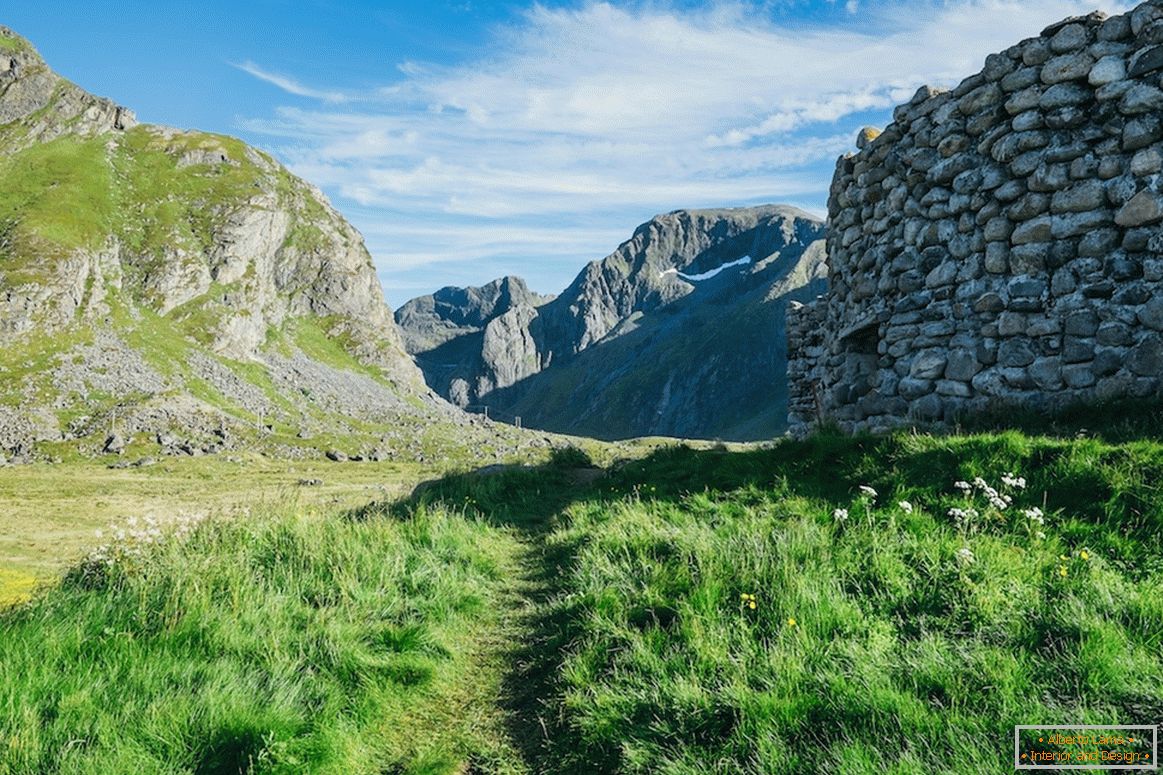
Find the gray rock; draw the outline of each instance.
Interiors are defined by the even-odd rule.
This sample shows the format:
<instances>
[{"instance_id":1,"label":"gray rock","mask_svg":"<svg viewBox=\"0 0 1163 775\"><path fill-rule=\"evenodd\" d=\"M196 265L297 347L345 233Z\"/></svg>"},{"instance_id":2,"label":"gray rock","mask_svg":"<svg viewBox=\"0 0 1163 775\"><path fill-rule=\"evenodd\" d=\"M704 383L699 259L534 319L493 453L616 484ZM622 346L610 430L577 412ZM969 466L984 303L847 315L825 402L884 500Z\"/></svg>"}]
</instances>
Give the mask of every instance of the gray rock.
<instances>
[{"instance_id":1,"label":"gray rock","mask_svg":"<svg viewBox=\"0 0 1163 775\"><path fill-rule=\"evenodd\" d=\"M1099 322L1097 314L1092 310L1087 309L1071 313L1066 317L1064 330L1067 335L1086 337L1094 336L1097 332Z\"/></svg>"},{"instance_id":2,"label":"gray rock","mask_svg":"<svg viewBox=\"0 0 1163 775\"><path fill-rule=\"evenodd\" d=\"M1115 223L1120 226L1128 228L1155 223L1163 218L1163 203L1158 194L1145 188L1129 200L1115 215Z\"/></svg>"},{"instance_id":3,"label":"gray rock","mask_svg":"<svg viewBox=\"0 0 1163 775\"><path fill-rule=\"evenodd\" d=\"M1011 235L1011 242L1014 246L1037 242L1048 242L1051 238L1051 221L1049 216L1041 216L1022 222L1016 226Z\"/></svg>"},{"instance_id":4,"label":"gray rock","mask_svg":"<svg viewBox=\"0 0 1163 775\"><path fill-rule=\"evenodd\" d=\"M1095 64L1088 75L1089 84L1096 87L1121 80L1126 77L1126 62L1122 56L1105 56Z\"/></svg>"},{"instance_id":5,"label":"gray rock","mask_svg":"<svg viewBox=\"0 0 1163 775\"><path fill-rule=\"evenodd\" d=\"M1119 107L1121 112L1127 115L1133 115L1157 111L1163 107L1163 91L1156 87L1145 84L1135 84L1122 97Z\"/></svg>"},{"instance_id":6,"label":"gray rock","mask_svg":"<svg viewBox=\"0 0 1163 775\"><path fill-rule=\"evenodd\" d=\"M943 377L948 359L944 353L934 350L920 352L913 360L909 370L909 376L914 379L921 380L931 380Z\"/></svg>"},{"instance_id":7,"label":"gray rock","mask_svg":"<svg viewBox=\"0 0 1163 775\"><path fill-rule=\"evenodd\" d=\"M1088 364L1070 364L1062 366L1062 377L1067 386L1071 388L1078 389L1087 388L1092 386L1096 383L1097 379L1092 366Z\"/></svg>"},{"instance_id":8,"label":"gray rock","mask_svg":"<svg viewBox=\"0 0 1163 775\"><path fill-rule=\"evenodd\" d=\"M1140 376L1159 377L1163 372L1163 340L1156 333L1146 337L1130 352L1127 363L1132 372Z\"/></svg>"},{"instance_id":9,"label":"gray rock","mask_svg":"<svg viewBox=\"0 0 1163 775\"><path fill-rule=\"evenodd\" d=\"M949 355L944 373L945 379L963 382L969 382L982 368L974 353L963 350L952 350Z\"/></svg>"},{"instance_id":10,"label":"gray rock","mask_svg":"<svg viewBox=\"0 0 1163 775\"><path fill-rule=\"evenodd\" d=\"M1042 69L1040 77L1042 82L1049 85L1074 80L1081 80L1087 78L1096 61L1087 53L1074 53L1054 57L1047 61Z\"/></svg>"},{"instance_id":11,"label":"gray rock","mask_svg":"<svg viewBox=\"0 0 1163 775\"><path fill-rule=\"evenodd\" d=\"M1143 325L1151 329L1158 331L1163 331L1163 297L1154 297L1138 310L1137 317L1138 321Z\"/></svg>"},{"instance_id":12,"label":"gray rock","mask_svg":"<svg viewBox=\"0 0 1163 775\"><path fill-rule=\"evenodd\" d=\"M1022 339L1015 338L1006 340L999 346L998 355L998 364L1003 367L1022 367L1031 364L1035 359L1037 355L1033 347L1029 341Z\"/></svg>"},{"instance_id":13,"label":"gray rock","mask_svg":"<svg viewBox=\"0 0 1163 775\"><path fill-rule=\"evenodd\" d=\"M1097 180L1088 180L1054 193L1051 203L1051 213L1075 213L1095 210L1106 205L1106 193L1102 182Z\"/></svg>"}]
</instances>

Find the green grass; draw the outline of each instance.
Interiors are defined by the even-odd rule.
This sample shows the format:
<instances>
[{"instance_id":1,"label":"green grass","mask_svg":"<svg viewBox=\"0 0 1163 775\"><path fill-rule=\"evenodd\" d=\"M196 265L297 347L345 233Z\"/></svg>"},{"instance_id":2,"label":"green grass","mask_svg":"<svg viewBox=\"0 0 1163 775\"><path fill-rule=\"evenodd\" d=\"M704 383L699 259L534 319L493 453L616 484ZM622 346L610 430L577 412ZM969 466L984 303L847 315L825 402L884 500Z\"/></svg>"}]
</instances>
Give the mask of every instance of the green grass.
<instances>
[{"instance_id":1,"label":"green grass","mask_svg":"<svg viewBox=\"0 0 1163 775\"><path fill-rule=\"evenodd\" d=\"M102 138L83 139L67 136L45 143L38 144L5 158L0 164L0 174L6 183L0 201L0 221L18 219L15 250L22 256L34 256L42 260L50 256L59 258L75 247L96 249L116 225L116 204L113 173ZM16 285L23 281L39 281L43 269L29 261L7 283Z\"/></svg>"},{"instance_id":2,"label":"green grass","mask_svg":"<svg viewBox=\"0 0 1163 775\"><path fill-rule=\"evenodd\" d=\"M102 772L763 773L981 773L1010 771L1014 724L1149 724L1163 718L1163 446L1155 440L1062 439L1003 432L959 436L817 437L742 451L670 447L598 470L578 451L556 454L548 464L444 477L405 499L312 518L291 510L249 521L217 522L181 549L163 548L138 570L93 583L65 582L4 616L0 659L0 774L79 772L100 760ZM981 477L995 486L1011 470L1027 480L1004 511L957 490L953 482ZM978 518L958 521L949 509L978 508ZM1020 512L1037 505L1046 522L1038 525Z\"/></svg>"},{"instance_id":3,"label":"green grass","mask_svg":"<svg viewBox=\"0 0 1163 775\"><path fill-rule=\"evenodd\" d=\"M283 513L278 516L208 523L186 540L110 570L99 564L78 567L52 593L6 615L0 654L0 773L235 773L244 771L361 773L450 771L451 763L469 759L489 768L507 756L503 735L476 717L475 707L489 700L499 675L469 669L480 631L495 623L512 545L497 528L444 514L419 513L406 522L349 520Z\"/></svg>"},{"instance_id":4,"label":"green grass","mask_svg":"<svg viewBox=\"0 0 1163 775\"><path fill-rule=\"evenodd\" d=\"M745 773L978 773L1010 770L1014 724L1150 723L1163 716L1163 500L1155 483L1163 479L1163 446L1150 440L1113 445L1091 439L1057 440L1011 432L960 437L896 436L887 439L820 437L763 451L733 453L674 448L622 467L595 490L513 510L545 483L532 474L525 487L493 493L468 481L447 483L449 503L467 497L503 524L544 525L542 560L550 602L532 626L530 663L537 666L523 680L539 688L518 712L529 727L545 724L551 734L526 752L540 772ZM996 484L1010 470L1029 480L1012 507L962 528L947 511L969 505L952 483L980 476ZM1034 526L1019 511L1036 505L1047 513L1045 526ZM859 498L861 483L878 490L877 506ZM838 507L850 511L843 523L832 517Z\"/></svg>"}]
</instances>

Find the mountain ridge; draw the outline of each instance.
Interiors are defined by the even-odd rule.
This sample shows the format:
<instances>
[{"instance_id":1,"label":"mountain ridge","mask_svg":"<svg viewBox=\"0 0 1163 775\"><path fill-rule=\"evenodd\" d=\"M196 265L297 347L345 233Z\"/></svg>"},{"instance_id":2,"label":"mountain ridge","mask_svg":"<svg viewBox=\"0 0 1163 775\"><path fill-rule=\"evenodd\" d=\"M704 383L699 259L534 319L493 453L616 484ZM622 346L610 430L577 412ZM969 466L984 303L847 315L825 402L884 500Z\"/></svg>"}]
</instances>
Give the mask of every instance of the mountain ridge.
<instances>
[{"instance_id":1,"label":"mountain ridge","mask_svg":"<svg viewBox=\"0 0 1163 775\"><path fill-rule=\"evenodd\" d=\"M767 439L785 425L779 411L749 432L738 430L747 423L716 419L709 407L699 410L696 422L654 421L643 412L598 411L616 383L643 383L618 400L636 405L646 401L666 405L673 385L680 385L673 402L715 379L705 368L693 382L680 375L683 348L659 343L672 337L700 336L699 332L656 322L666 317L700 329L719 327L712 314L691 314L704 286L730 281L713 303L729 311L738 303L752 312L770 344L754 340L751 353L758 368L747 368L746 360L733 365L753 383L767 385L776 395L776 405L784 401L778 364L784 361L782 311L788 300L807 301L821 290L819 270L793 271L802 258L813 268L824 260L820 247L808 248L822 237L823 223L806 212L783 204L752 207L678 210L659 215L643 224L608 257L589 262L559 296L501 306L484 304L457 313L475 317L473 329L459 332L431 296L412 300L396 311L396 322L431 387L460 407L490 406L495 416L520 417L529 426L614 439L644 435L741 436ZM636 358L624 348L609 348L614 341L645 326L654 345L640 343L674 366L666 374L642 380L631 374L626 362ZM443 298L486 302L497 296L500 280L475 289L442 289ZM690 354L705 364L716 359L716 353L704 347ZM420 340L435 329L450 334L438 342ZM772 291L774 282L780 287L772 300L754 290ZM643 359L643 369L650 372L658 362ZM562 395L572 396L570 408L559 400ZM747 301L731 296L739 291ZM505 278L511 287L518 278ZM790 287L781 280L793 277Z\"/></svg>"}]
</instances>

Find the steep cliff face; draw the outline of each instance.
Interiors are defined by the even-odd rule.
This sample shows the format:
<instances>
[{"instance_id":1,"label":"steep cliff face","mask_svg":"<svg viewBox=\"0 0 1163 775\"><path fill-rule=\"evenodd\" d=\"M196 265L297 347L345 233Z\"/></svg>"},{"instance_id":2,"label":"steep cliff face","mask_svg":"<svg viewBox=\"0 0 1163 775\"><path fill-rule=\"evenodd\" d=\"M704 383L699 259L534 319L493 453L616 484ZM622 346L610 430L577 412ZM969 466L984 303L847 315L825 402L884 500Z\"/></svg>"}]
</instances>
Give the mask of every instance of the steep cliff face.
<instances>
[{"instance_id":1,"label":"steep cliff face","mask_svg":"<svg viewBox=\"0 0 1163 775\"><path fill-rule=\"evenodd\" d=\"M136 124L130 111L90 95L51 72L28 43L5 30L6 66L0 74L0 167L6 185L0 195L0 226L3 230L5 299L0 303L0 337L40 327L52 329L107 310L106 296L112 289L129 302L181 320L196 316L211 349L235 357L249 357L265 342L268 330L293 317L329 318L328 327L345 336L356 356L407 376L415 374L387 309L370 257L358 233L330 205L319 191L290 174L273 159L231 138Z\"/></svg>"},{"instance_id":2,"label":"steep cliff face","mask_svg":"<svg viewBox=\"0 0 1163 775\"><path fill-rule=\"evenodd\" d=\"M194 435L258 419L295 437L352 430L351 421L397 424L414 420L467 422L430 392L404 346L361 236L314 187L295 177L271 157L230 137L138 124L131 111L92 95L54 74L26 40L0 27L0 349L0 409L0 452L0 459L35 442L101 436L119 423L127 432L170 438L170 428L189 427Z\"/></svg>"},{"instance_id":3,"label":"steep cliff face","mask_svg":"<svg viewBox=\"0 0 1163 775\"><path fill-rule=\"evenodd\" d=\"M769 391L783 383L783 309L788 299L818 276L823 254L807 247L822 236L822 223L805 213L790 207L765 207L675 212L653 218L609 256L589 264L560 296L549 300L516 297L504 304L477 304L472 310L488 310L465 329L463 307L452 300L499 298L497 291L446 289L437 294L446 300L443 306L426 297L402 306L396 318L430 385L461 406L489 406L497 417L521 415L525 425L611 438L666 433L670 435L756 437L775 434L783 424L782 407L773 422L757 424L753 433L735 408L722 409L754 386ZM738 332L720 330L720 322L729 319L758 335L724 361L723 342L739 340ZM700 397L698 410L686 411L702 388L721 395L723 404ZM715 387L731 371L735 386L724 391ZM760 411L753 400L742 415ZM718 331L718 341L707 340L708 331ZM800 272L801 258L814 268ZM434 329L446 337L435 344Z\"/></svg>"}]
</instances>

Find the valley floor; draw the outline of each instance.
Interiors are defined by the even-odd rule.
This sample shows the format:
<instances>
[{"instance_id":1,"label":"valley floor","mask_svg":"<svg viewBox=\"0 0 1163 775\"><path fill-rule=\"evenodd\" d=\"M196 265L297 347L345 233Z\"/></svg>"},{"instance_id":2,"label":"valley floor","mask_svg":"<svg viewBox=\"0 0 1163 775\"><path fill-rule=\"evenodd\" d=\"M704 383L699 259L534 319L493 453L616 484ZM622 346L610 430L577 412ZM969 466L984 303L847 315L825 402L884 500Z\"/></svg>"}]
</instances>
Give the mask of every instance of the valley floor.
<instances>
[{"instance_id":1,"label":"valley floor","mask_svg":"<svg viewBox=\"0 0 1163 775\"><path fill-rule=\"evenodd\" d=\"M984 773L1012 771L1014 724L1150 724L1163 718L1163 493L1163 444L1149 437L1063 439L1009 432L942 437L903 434L879 439L829 436L747 450L662 448L643 458L596 467L578 450L557 451L546 463L443 476L405 497L366 498L366 483L303 488L270 473L269 485L319 493L298 502L274 499L241 518L189 522L160 542L139 526L0 619L0 773L164 773ZM181 472L170 471L157 485L180 490ZM229 499L212 474L201 487ZM85 501L83 476L74 497Z\"/></svg>"}]
</instances>

